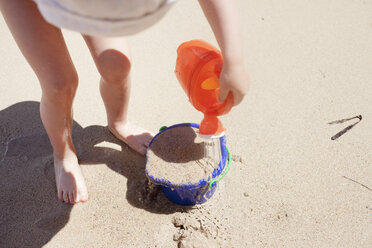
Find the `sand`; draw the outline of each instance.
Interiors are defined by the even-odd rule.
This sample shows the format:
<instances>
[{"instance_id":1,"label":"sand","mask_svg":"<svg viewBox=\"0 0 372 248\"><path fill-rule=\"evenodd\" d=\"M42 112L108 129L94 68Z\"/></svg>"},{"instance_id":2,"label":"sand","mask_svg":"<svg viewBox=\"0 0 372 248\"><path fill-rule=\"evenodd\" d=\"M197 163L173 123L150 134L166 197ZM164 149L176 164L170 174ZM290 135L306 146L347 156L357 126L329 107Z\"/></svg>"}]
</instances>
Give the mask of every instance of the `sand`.
<instances>
[{"instance_id":1,"label":"sand","mask_svg":"<svg viewBox=\"0 0 372 248\"><path fill-rule=\"evenodd\" d=\"M243 29L246 61L252 82L251 90L243 102L222 119L226 132L227 145L233 156L230 171L220 183L213 197L203 205L187 208L170 203L156 186L149 185L145 175L145 159L114 138L107 129L105 111L99 95L99 75L80 35L65 30L65 38L80 78L80 82L74 105L74 137L90 197L89 202L72 206L59 202L56 196L51 149L39 117L40 88L37 79L16 46L2 18L0 18L0 140L0 247L160 247L164 248L187 247L313 247L347 247L370 248L372 243L372 52L372 3L368 1L281 0L277 1L256 1L238 0ZM161 126L187 122L199 122L203 116L192 107L173 73L177 47L181 42L196 38L216 43L205 19L195 1L179 1L162 21L152 28L130 39L133 60L132 93L129 109L129 120L155 133ZM330 138L354 121L329 126L331 121L352 117L361 114L363 120L335 141Z\"/></svg>"},{"instance_id":2,"label":"sand","mask_svg":"<svg viewBox=\"0 0 372 248\"><path fill-rule=\"evenodd\" d=\"M154 139L147 154L147 160L146 169L149 175L158 179L172 182L173 185L188 183L196 184L201 180L207 180L212 177L212 173L218 165L214 164L210 158L205 157L205 143L203 139L199 137L197 133L198 129L186 126L182 126L165 130Z\"/></svg>"}]
</instances>

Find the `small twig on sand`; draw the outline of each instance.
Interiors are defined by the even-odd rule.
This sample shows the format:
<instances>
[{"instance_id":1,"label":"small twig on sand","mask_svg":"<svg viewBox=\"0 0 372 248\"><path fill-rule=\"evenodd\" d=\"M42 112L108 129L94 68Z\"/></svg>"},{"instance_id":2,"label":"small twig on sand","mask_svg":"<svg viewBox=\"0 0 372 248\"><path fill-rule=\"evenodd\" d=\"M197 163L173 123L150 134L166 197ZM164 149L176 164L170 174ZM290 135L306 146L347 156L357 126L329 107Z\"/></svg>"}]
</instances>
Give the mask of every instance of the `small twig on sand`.
<instances>
[{"instance_id":1,"label":"small twig on sand","mask_svg":"<svg viewBox=\"0 0 372 248\"><path fill-rule=\"evenodd\" d=\"M372 189L367 186L352 179L345 176L343 176L344 178L354 182L366 188L371 191L372 191Z\"/></svg>"},{"instance_id":2,"label":"small twig on sand","mask_svg":"<svg viewBox=\"0 0 372 248\"><path fill-rule=\"evenodd\" d=\"M350 125L345 128L333 136L332 135L331 140L334 140L338 138L350 130L357 124L362 120L362 116L360 115L350 118L338 120L327 123L330 124L330 125L343 123L350 120L355 119L357 118L359 120L353 124Z\"/></svg>"},{"instance_id":3,"label":"small twig on sand","mask_svg":"<svg viewBox=\"0 0 372 248\"><path fill-rule=\"evenodd\" d=\"M362 120L362 116L360 115L350 118L338 120L327 123L330 124L330 125L343 123L350 120L358 118L360 120Z\"/></svg>"},{"instance_id":4,"label":"small twig on sand","mask_svg":"<svg viewBox=\"0 0 372 248\"><path fill-rule=\"evenodd\" d=\"M361 121L360 120L355 123L348 126L333 136L332 135L331 140L334 140L338 138L347 132L351 129L357 124Z\"/></svg>"}]
</instances>

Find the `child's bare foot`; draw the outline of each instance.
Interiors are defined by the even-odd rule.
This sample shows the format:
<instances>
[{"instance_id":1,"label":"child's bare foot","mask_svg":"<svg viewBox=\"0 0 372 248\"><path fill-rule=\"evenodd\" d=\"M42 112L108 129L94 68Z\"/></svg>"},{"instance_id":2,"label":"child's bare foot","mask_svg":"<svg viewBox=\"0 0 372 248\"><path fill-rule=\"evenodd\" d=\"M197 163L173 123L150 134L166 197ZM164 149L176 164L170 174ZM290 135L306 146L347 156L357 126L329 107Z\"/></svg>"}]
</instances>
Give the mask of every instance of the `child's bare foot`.
<instances>
[{"instance_id":1,"label":"child's bare foot","mask_svg":"<svg viewBox=\"0 0 372 248\"><path fill-rule=\"evenodd\" d=\"M75 153L72 152L66 156L62 159L54 158L54 163L56 183L58 195L58 199L66 203L74 204L80 202L84 202L88 200L88 194L84 179Z\"/></svg>"},{"instance_id":2,"label":"child's bare foot","mask_svg":"<svg viewBox=\"0 0 372 248\"><path fill-rule=\"evenodd\" d=\"M153 137L153 134L142 128L127 122L127 123L123 124L109 125L109 129L113 135L124 142L133 149L139 153L143 155L145 155L150 142Z\"/></svg>"}]
</instances>

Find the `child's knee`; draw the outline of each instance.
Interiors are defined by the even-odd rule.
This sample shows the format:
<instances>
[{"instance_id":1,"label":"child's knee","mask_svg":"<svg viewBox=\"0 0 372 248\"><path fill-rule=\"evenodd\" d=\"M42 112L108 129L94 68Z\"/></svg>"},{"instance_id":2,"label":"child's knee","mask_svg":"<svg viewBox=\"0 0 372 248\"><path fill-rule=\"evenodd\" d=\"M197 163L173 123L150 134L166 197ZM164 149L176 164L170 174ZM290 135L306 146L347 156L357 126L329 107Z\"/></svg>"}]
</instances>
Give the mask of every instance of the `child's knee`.
<instances>
[{"instance_id":1,"label":"child's knee","mask_svg":"<svg viewBox=\"0 0 372 248\"><path fill-rule=\"evenodd\" d=\"M98 60L96 61L98 69L101 75L105 82L115 84L120 84L124 82L129 76L130 71L131 67L131 63L128 57L124 54L116 50L110 49L105 51L99 55Z\"/></svg>"},{"instance_id":2,"label":"child's knee","mask_svg":"<svg viewBox=\"0 0 372 248\"><path fill-rule=\"evenodd\" d=\"M75 94L78 84L78 75L77 73L74 69L73 71L67 72L56 71L55 73L51 72L49 74L47 78L44 77L41 81L42 85L43 93L56 98L73 97Z\"/></svg>"}]
</instances>

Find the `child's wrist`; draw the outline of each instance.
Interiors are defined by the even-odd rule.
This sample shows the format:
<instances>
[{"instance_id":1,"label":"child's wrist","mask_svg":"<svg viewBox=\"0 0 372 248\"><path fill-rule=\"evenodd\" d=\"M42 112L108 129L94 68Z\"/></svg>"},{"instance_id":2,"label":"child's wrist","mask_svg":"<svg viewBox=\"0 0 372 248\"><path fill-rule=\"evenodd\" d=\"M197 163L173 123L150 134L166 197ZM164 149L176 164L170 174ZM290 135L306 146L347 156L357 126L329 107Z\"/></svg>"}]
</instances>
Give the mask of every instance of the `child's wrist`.
<instances>
[{"instance_id":1,"label":"child's wrist","mask_svg":"<svg viewBox=\"0 0 372 248\"><path fill-rule=\"evenodd\" d=\"M223 65L225 69L226 70L235 69L237 68L244 67L244 61L243 57L239 56L224 56L223 54Z\"/></svg>"},{"instance_id":2,"label":"child's wrist","mask_svg":"<svg viewBox=\"0 0 372 248\"><path fill-rule=\"evenodd\" d=\"M240 54L236 52L232 53L222 51L222 54L224 62L227 66L232 65L230 66L240 65L244 63L244 60L241 52Z\"/></svg>"}]
</instances>

